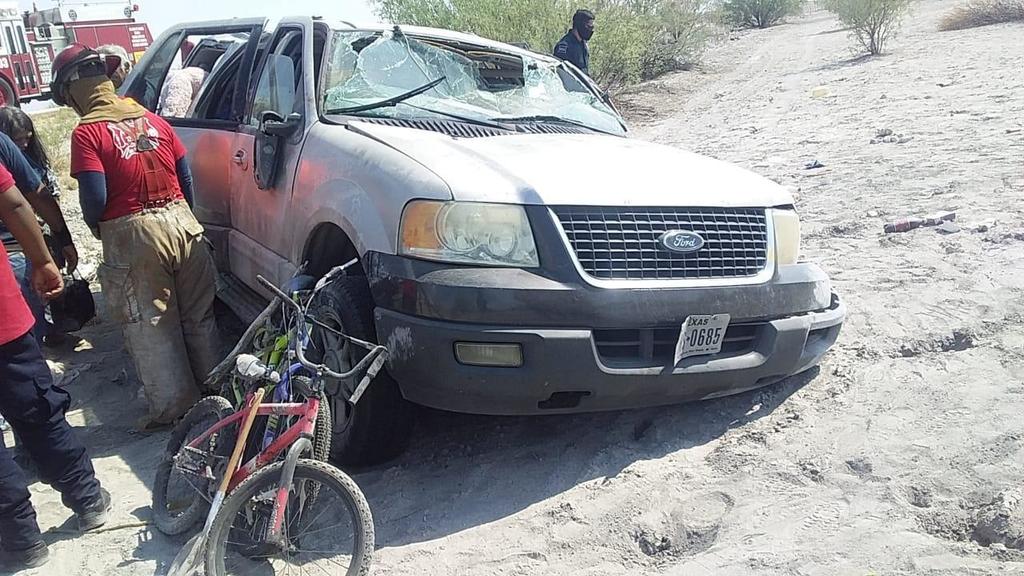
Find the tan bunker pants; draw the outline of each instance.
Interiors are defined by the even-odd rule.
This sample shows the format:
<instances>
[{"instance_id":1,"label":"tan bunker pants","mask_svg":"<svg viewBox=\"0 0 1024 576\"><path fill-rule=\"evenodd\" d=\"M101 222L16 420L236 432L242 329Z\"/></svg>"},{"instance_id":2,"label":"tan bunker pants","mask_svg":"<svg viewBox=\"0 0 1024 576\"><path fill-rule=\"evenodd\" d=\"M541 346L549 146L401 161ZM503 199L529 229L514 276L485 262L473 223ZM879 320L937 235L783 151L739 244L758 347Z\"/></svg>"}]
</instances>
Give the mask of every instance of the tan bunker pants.
<instances>
[{"instance_id":1,"label":"tan bunker pants","mask_svg":"<svg viewBox=\"0 0 1024 576\"><path fill-rule=\"evenodd\" d=\"M203 238L203 229L183 200L99 224L105 258L98 273L111 318L122 325L126 343L143 386L149 409L148 424L168 424L181 416L200 398L200 387L207 374L217 363L217 335L213 307L215 292L215 269L211 254Z\"/></svg>"}]
</instances>

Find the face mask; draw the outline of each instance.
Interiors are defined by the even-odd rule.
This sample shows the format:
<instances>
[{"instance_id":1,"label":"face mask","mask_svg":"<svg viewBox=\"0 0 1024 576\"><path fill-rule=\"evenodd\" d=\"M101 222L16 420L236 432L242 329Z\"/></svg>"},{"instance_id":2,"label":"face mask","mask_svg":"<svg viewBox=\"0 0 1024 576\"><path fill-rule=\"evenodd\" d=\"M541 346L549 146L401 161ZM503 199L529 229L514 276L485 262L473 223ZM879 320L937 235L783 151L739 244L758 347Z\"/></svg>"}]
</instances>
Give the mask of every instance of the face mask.
<instances>
[{"instance_id":1,"label":"face mask","mask_svg":"<svg viewBox=\"0 0 1024 576\"><path fill-rule=\"evenodd\" d=\"M593 29L578 29L577 32L584 41L588 41L592 38L593 34Z\"/></svg>"}]
</instances>

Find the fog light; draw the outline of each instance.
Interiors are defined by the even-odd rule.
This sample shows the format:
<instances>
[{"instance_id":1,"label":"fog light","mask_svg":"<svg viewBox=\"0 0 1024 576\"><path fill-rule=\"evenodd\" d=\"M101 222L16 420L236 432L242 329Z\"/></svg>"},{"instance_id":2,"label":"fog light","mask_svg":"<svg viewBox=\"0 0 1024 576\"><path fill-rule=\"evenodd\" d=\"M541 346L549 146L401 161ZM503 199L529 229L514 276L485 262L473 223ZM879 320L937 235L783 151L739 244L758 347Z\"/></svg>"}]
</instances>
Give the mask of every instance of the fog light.
<instances>
[{"instance_id":1,"label":"fog light","mask_svg":"<svg viewBox=\"0 0 1024 576\"><path fill-rule=\"evenodd\" d=\"M523 363L522 346L518 344L476 343L459 342L455 344L455 355L458 362L465 365L499 367L520 367Z\"/></svg>"}]
</instances>

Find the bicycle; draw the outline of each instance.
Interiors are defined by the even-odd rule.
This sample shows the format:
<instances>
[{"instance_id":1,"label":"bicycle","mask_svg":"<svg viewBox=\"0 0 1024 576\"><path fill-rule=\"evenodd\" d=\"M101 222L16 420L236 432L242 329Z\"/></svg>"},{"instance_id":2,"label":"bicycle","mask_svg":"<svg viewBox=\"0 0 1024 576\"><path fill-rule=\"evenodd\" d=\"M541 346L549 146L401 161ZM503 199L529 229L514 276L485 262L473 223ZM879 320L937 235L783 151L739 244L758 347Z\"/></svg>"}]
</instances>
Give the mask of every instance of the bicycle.
<instances>
[{"instance_id":1,"label":"bicycle","mask_svg":"<svg viewBox=\"0 0 1024 576\"><path fill-rule=\"evenodd\" d=\"M289 366L287 354L292 338L296 337L296 324L303 318L289 318L284 308L279 319L275 317L282 304L282 297L274 298L243 335L225 361L212 370L205 383L206 390L218 390L220 396L227 399L234 409L239 410L243 406L248 389L245 380L226 365L244 348L249 348L252 355L283 376L278 382L267 382L265 395L278 403L293 401L292 378L297 376L296 366ZM331 449L333 420L330 405L325 394L321 394L319 410L314 437L314 459L327 462ZM279 415L268 416L266 423L255 430L246 452L247 457L268 447L283 429ZM304 266L300 268L283 290L292 302L311 301L317 290L313 290L316 279L302 274ZM358 261L354 260L332 271L334 278ZM308 339L302 345L309 344Z\"/></svg>"},{"instance_id":2,"label":"bicycle","mask_svg":"<svg viewBox=\"0 0 1024 576\"><path fill-rule=\"evenodd\" d=\"M158 471L154 491L154 516L158 528L169 535L182 534L194 526L206 511L208 539L203 561L209 576L258 573L260 568L274 567L274 562L311 562L310 556L340 556L348 559L344 574L351 576L367 574L374 545L372 516L364 496L350 477L330 464L304 457L312 453L314 436L326 379L343 382L359 374L363 376L354 390L339 390L354 405L384 364L386 348L336 332L343 341L367 349L367 354L350 370L340 373L306 359L304 347L309 341L309 324L321 325L296 298L291 298L261 276L257 279L292 310L295 329L289 331L287 375L293 389L306 400L300 403L258 403L270 384L279 385L283 376L253 355L242 354L238 345L224 363L234 363L237 374L248 386L243 409L237 410L225 398L214 396L200 400L176 427ZM237 444L237 425L246 420L240 431L245 441L251 412L258 417L277 416L291 421L270 444L248 458L243 465L234 467L235 455L227 459L228 450ZM167 492L172 472L179 472L197 495L185 509L167 510ZM227 495L217 509L214 486L225 480ZM337 268L321 279L313 293L338 277L344 270ZM352 543L351 552L325 549L348 540ZM339 520L338 524L314 529L320 519ZM349 538L322 534L336 528ZM340 566L335 557L328 557L328 568ZM334 501L341 504L340 511L328 514ZM321 568L325 574L339 573Z\"/></svg>"}]
</instances>

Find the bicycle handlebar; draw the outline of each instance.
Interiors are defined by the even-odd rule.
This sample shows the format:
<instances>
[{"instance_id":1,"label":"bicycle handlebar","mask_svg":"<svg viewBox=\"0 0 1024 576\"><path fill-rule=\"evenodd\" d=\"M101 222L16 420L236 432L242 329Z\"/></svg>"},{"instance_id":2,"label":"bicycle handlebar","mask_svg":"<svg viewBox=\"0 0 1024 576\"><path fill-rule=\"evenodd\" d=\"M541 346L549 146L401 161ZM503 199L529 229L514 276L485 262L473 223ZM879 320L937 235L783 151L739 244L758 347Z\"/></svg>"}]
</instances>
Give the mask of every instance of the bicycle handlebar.
<instances>
[{"instance_id":1,"label":"bicycle handlebar","mask_svg":"<svg viewBox=\"0 0 1024 576\"><path fill-rule=\"evenodd\" d=\"M379 357L387 353L385 346L368 344L342 334L343 338L368 349L368 354L349 370L343 373L335 372L324 364L317 364L310 361L305 358L300 338L296 338L294 349L298 361L306 368L334 379L347 379L364 370L369 366L377 361ZM261 275L257 275L257 280L265 287L274 293L281 302L294 308L300 318L305 319L306 315L300 304L286 294L275 285ZM305 323L302 321L300 330L306 330Z\"/></svg>"}]
</instances>

